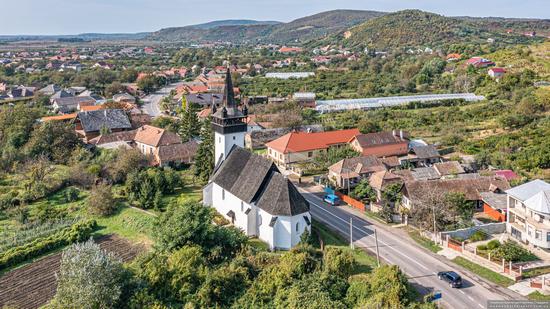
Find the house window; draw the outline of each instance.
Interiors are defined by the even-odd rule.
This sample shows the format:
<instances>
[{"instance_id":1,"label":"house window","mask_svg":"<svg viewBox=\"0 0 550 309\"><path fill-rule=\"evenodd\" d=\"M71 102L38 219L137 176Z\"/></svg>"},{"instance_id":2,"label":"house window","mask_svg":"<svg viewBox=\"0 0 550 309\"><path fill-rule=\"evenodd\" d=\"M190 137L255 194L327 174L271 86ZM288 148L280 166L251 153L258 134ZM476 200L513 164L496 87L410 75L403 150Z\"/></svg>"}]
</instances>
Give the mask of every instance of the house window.
<instances>
[{"instance_id":1,"label":"house window","mask_svg":"<svg viewBox=\"0 0 550 309\"><path fill-rule=\"evenodd\" d=\"M233 136L233 140L236 140L236 138L237 137Z\"/></svg>"},{"instance_id":2,"label":"house window","mask_svg":"<svg viewBox=\"0 0 550 309\"><path fill-rule=\"evenodd\" d=\"M221 143L221 137L219 137L219 143Z\"/></svg>"},{"instance_id":3,"label":"house window","mask_svg":"<svg viewBox=\"0 0 550 309\"><path fill-rule=\"evenodd\" d=\"M547 232L547 242L550 242L550 232Z\"/></svg>"},{"instance_id":4,"label":"house window","mask_svg":"<svg viewBox=\"0 0 550 309\"><path fill-rule=\"evenodd\" d=\"M241 200L241 212L245 211L244 210L244 204Z\"/></svg>"},{"instance_id":5,"label":"house window","mask_svg":"<svg viewBox=\"0 0 550 309\"><path fill-rule=\"evenodd\" d=\"M225 191L226 190L222 189L222 200L225 200Z\"/></svg>"},{"instance_id":6,"label":"house window","mask_svg":"<svg viewBox=\"0 0 550 309\"><path fill-rule=\"evenodd\" d=\"M313 152L308 152L308 156L310 159L313 155Z\"/></svg>"},{"instance_id":7,"label":"house window","mask_svg":"<svg viewBox=\"0 0 550 309\"><path fill-rule=\"evenodd\" d=\"M260 214L258 217L258 226L261 226L262 224L262 217Z\"/></svg>"},{"instance_id":8,"label":"house window","mask_svg":"<svg viewBox=\"0 0 550 309\"><path fill-rule=\"evenodd\" d=\"M297 222L296 225L296 232L300 231L299 230L299 222Z\"/></svg>"},{"instance_id":9,"label":"house window","mask_svg":"<svg viewBox=\"0 0 550 309\"><path fill-rule=\"evenodd\" d=\"M528 226L528 236L532 236L532 234L533 228L530 226Z\"/></svg>"},{"instance_id":10,"label":"house window","mask_svg":"<svg viewBox=\"0 0 550 309\"><path fill-rule=\"evenodd\" d=\"M541 231L537 230L535 232L535 239L541 239Z\"/></svg>"}]
</instances>

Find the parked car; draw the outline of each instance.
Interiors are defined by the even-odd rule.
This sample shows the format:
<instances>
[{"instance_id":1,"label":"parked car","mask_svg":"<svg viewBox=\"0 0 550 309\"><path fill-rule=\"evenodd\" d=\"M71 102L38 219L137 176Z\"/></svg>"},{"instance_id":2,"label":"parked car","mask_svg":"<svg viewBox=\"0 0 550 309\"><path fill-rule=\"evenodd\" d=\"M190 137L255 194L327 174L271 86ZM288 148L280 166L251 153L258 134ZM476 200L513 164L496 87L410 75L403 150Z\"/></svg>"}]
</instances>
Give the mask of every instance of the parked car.
<instances>
[{"instance_id":1,"label":"parked car","mask_svg":"<svg viewBox=\"0 0 550 309\"><path fill-rule=\"evenodd\" d=\"M462 279L460 275L453 271L447 271L445 272L438 272L438 276L440 280L443 280L449 283L449 285L453 288L460 288L462 285Z\"/></svg>"},{"instance_id":2,"label":"parked car","mask_svg":"<svg viewBox=\"0 0 550 309\"><path fill-rule=\"evenodd\" d=\"M339 197L333 194L325 194L323 200L333 206L337 206L340 205L340 201L341 201Z\"/></svg>"}]
</instances>

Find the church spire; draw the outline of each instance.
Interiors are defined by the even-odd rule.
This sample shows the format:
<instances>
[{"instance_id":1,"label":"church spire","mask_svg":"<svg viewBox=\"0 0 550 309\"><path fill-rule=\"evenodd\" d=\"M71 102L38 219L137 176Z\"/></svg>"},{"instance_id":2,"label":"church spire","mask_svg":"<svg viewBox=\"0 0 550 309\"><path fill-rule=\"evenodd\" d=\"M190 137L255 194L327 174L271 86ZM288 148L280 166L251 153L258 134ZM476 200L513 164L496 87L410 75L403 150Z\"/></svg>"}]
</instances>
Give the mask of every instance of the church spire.
<instances>
[{"instance_id":1,"label":"church spire","mask_svg":"<svg viewBox=\"0 0 550 309\"><path fill-rule=\"evenodd\" d=\"M236 107L235 97L234 90L229 67L227 69L225 83L225 87L223 101L223 105L229 108L230 107Z\"/></svg>"}]
</instances>

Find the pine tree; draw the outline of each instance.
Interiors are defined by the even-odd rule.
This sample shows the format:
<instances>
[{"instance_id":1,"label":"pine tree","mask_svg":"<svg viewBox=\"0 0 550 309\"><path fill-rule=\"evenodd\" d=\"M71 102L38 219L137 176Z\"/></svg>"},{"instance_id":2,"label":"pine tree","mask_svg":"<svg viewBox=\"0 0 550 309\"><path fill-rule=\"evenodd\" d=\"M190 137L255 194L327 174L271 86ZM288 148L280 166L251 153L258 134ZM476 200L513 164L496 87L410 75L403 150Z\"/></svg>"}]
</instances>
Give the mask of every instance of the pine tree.
<instances>
[{"instance_id":1,"label":"pine tree","mask_svg":"<svg viewBox=\"0 0 550 309\"><path fill-rule=\"evenodd\" d=\"M210 120L204 120L202 124L201 132L200 136L202 141L198 148L195 161L194 170L194 174L196 178L202 182L206 182L209 178L213 171L215 158L214 157L214 138L211 126Z\"/></svg>"},{"instance_id":2,"label":"pine tree","mask_svg":"<svg viewBox=\"0 0 550 309\"><path fill-rule=\"evenodd\" d=\"M186 108L182 109L181 116L181 124L180 135L185 142L191 139L200 135L201 128L201 124L198 118L197 113L198 109L196 105L192 104L187 104Z\"/></svg>"}]
</instances>

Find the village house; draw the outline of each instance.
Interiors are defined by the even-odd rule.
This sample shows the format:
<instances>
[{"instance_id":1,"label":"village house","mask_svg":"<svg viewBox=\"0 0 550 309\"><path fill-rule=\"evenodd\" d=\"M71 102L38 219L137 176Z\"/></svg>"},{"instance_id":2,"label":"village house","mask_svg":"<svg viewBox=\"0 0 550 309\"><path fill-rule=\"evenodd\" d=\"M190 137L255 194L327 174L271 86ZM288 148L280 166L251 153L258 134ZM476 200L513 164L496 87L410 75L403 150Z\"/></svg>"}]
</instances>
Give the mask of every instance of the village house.
<instances>
[{"instance_id":1,"label":"village house","mask_svg":"<svg viewBox=\"0 0 550 309\"><path fill-rule=\"evenodd\" d=\"M273 162L267 159L243 149L247 127L244 121L247 115L247 108L238 109L235 100L229 70L227 74L223 105L219 110L213 105L212 125L215 133L215 152L216 168L209 183L203 190L203 203L213 208L234 225L239 228L248 236L257 237L267 243L270 249L290 249L299 243L302 235L305 231L311 232L311 216L309 212L309 204L287 178L281 174Z\"/></svg>"},{"instance_id":2,"label":"village house","mask_svg":"<svg viewBox=\"0 0 550 309\"><path fill-rule=\"evenodd\" d=\"M96 101L94 98L90 97L71 96L69 97L62 97L53 99L52 108L57 112L65 114L73 112L79 110L85 106L91 106L95 105Z\"/></svg>"},{"instance_id":3,"label":"village house","mask_svg":"<svg viewBox=\"0 0 550 309\"><path fill-rule=\"evenodd\" d=\"M364 156L371 155L375 155L379 157L402 156L408 154L409 142L408 132L394 130L390 132L383 132L363 134L358 134L349 140L351 147L362 154Z\"/></svg>"},{"instance_id":4,"label":"village house","mask_svg":"<svg viewBox=\"0 0 550 309\"><path fill-rule=\"evenodd\" d=\"M328 151L329 148L346 146L349 140L360 133L358 129L343 130L324 132L292 132L285 135L266 144L268 157L278 165L283 167L288 168L293 164L306 162L312 160L321 153Z\"/></svg>"},{"instance_id":5,"label":"village house","mask_svg":"<svg viewBox=\"0 0 550 309\"><path fill-rule=\"evenodd\" d=\"M136 103L136 98L133 96L127 93L123 93L119 94L115 94L113 97L113 101L117 102L118 103L132 104L132 105Z\"/></svg>"},{"instance_id":6,"label":"village house","mask_svg":"<svg viewBox=\"0 0 550 309\"><path fill-rule=\"evenodd\" d=\"M414 145L410 147L406 156L398 157L401 165L416 167L427 167L431 166L435 163L441 162L441 156L438 151L434 145Z\"/></svg>"},{"instance_id":7,"label":"village house","mask_svg":"<svg viewBox=\"0 0 550 309\"><path fill-rule=\"evenodd\" d=\"M311 108L315 108L316 102L316 94L312 92L298 92L293 94L293 100L301 106L304 107Z\"/></svg>"},{"instance_id":8,"label":"village house","mask_svg":"<svg viewBox=\"0 0 550 309\"><path fill-rule=\"evenodd\" d=\"M550 184L542 180L537 179L513 188L506 191L507 197L507 232L521 242L545 249L550 249Z\"/></svg>"},{"instance_id":9,"label":"village house","mask_svg":"<svg viewBox=\"0 0 550 309\"><path fill-rule=\"evenodd\" d=\"M371 211L375 212L379 212L382 208L383 197L383 193L389 185L396 183L402 184L403 180L400 176L389 171L384 170L373 173L369 179L369 184L374 191L376 195L376 199L371 205Z\"/></svg>"},{"instance_id":10,"label":"village house","mask_svg":"<svg viewBox=\"0 0 550 309\"><path fill-rule=\"evenodd\" d=\"M413 210L416 205L431 201L433 199L441 198L450 193L459 193L463 194L466 200L475 204L476 210L481 211L484 203L481 194L484 192L491 192L495 193L502 192L510 188L509 182L500 177L486 176L476 176L478 177L466 178L423 180L405 181L402 190L402 200L401 205L407 212Z\"/></svg>"},{"instance_id":11,"label":"village house","mask_svg":"<svg viewBox=\"0 0 550 309\"><path fill-rule=\"evenodd\" d=\"M488 75L493 78L495 79L499 79L503 77L505 75L506 71L504 68L499 68L495 67L488 70Z\"/></svg>"},{"instance_id":12,"label":"village house","mask_svg":"<svg viewBox=\"0 0 550 309\"><path fill-rule=\"evenodd\" d=\"M118 132L132 129L130 121L127 115L123 110L117 109L105 109L101 110L79 112L77 115L75 130L84 140L86 142L100 135L104 130L108 132Z\"/></svg>"},{"instance_id":13,"label":"village house","mask_svg":"<svg viewBox=\"0 0 550 309\"><path fill-rule=\"evenodd\" d=\"M386 165L380 159L372 155L370 156L363 156L344 159L330 166L328 170L328 179L337 187L350 189L355 187L362 179L367 179L374 173L387 170Z\"/></svg>"},{"instance_id":14,"label":"village house","mask_svg":"<svg viewBox=\"0 0 550 309\"><path fill-rule=\"evenodd\" d=\"M475 67L476 68L483 68L491 66L493 66L496 64L492 61L481 57L473 57L466 61L466 65L471 65Z\"/></svg>"}]
</instances>

